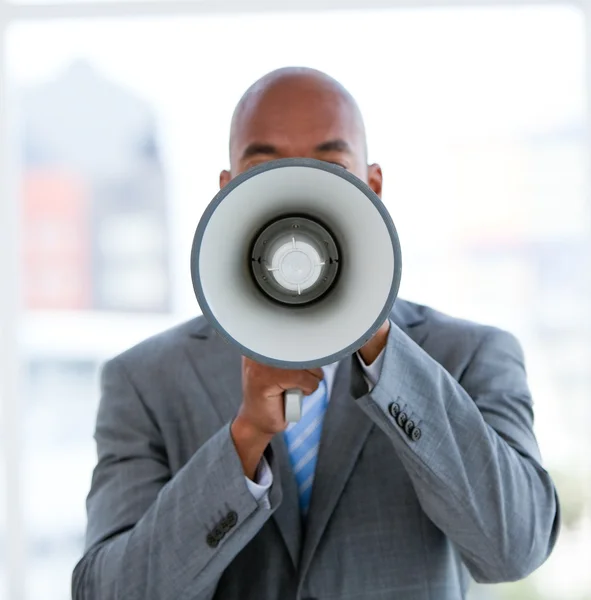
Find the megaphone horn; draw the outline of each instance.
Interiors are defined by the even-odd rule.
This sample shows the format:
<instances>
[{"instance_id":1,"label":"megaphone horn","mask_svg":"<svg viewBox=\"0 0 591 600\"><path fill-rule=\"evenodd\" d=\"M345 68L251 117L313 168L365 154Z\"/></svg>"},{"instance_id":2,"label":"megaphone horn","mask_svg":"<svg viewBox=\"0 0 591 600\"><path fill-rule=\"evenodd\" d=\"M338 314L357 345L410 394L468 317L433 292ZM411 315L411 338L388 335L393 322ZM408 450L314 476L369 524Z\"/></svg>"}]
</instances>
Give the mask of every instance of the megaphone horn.
<instances>
[{"instance_id":1,"label":"megaphone horn","mask_svg":"<svg viewBox=\"0 0 591 600\"><path fill-rule=\"evenodd\" d=\"M214 329L244 355L260 363L287 369L308 369L328 365L354 353L370 339L388 317L398 292L401 273L401 254L398 236L392 219L380 199L364 182L338 165L312 159L294 158L266 162L235 177L218 193L205 210L195 233L191 256L191 272L194 290L202 312ZM297 421L301 415L302 393L298 389L286 392L286 420Z\"/></svg>"}]
</instances>

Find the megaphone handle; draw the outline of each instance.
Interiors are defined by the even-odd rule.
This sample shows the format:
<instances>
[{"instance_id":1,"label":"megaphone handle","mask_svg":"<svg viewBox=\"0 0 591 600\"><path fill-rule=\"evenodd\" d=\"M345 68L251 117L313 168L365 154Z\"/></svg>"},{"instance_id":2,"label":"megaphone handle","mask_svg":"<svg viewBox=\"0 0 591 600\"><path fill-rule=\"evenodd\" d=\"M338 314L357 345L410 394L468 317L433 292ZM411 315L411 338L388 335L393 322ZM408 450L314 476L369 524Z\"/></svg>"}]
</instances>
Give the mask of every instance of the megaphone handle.
<instances>
[{"instance_id":1,"label":"megaphone handle","mask_svg":"<svg viewBox=\"0 0 591 600\"><path fill-rule=\"evenodd\" d=\"M299 389L289 389L284 392L285 410L285 418L287 422L292 423L298 422L302 415L302 408L304 393Z\"/></svg>"}]
</instances>

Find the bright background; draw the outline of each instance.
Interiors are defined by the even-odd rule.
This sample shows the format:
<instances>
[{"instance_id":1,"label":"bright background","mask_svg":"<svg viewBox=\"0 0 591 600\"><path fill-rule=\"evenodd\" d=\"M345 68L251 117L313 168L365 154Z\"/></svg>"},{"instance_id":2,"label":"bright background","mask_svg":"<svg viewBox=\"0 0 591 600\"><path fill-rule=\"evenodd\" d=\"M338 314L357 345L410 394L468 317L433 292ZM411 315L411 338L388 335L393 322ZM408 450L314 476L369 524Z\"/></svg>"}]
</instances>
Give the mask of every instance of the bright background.
<instances>
[{"instance_id":1,"label":"bright background","mask_svg":"<svg viewBox=\"0 0 591 600\"><path fill-rule=\"evenodd\" d=\"M0 156L0 402L0 600L67 600L72 567L80 556L85 524L84 502L96 456L92 435L98 399L97 372L104 360L136 342L198 313L189 278L188 257L196 223L217 188L219 170L227 165L227 138L231 111L244 89L265 72L284 65L305 65L327 71L351 90L366 116L371 160L381 162L385 176L384 200L399 230L404 257L401 296L448 312L509 329L522 340L536 406L536 431L547 466L556 479L563 506L564 527L554 555L536 574L519 584L473 587L473 600L590 600L591 596L591 219L587 17L584 9L566 4L492 6L404 7L394 0L372 10L349 1L350 10L290 2L294 12L252 11L229 2L69 2L58 5L45 0L34 4L0 2L0 128L3 152Z\"/></svg>"}]
</instances>

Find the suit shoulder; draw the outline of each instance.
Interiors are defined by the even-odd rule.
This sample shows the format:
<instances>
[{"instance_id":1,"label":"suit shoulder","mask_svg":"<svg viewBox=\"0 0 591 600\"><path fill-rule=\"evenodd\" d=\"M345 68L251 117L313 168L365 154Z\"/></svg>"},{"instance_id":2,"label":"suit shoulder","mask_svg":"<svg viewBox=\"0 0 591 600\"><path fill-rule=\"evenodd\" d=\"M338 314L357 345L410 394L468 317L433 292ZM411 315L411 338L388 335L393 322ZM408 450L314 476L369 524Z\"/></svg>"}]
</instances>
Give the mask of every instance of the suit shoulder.
<instances>
[{"instance_id":1,"label":"suit shoulder","mask_svg":"<svg viewBox=\"0 0 591 600\"><path fill-rule=\"evenodd\" d=\"M451 315L425 305L414 304L413 307L417 314L422 317L429 331L430 335L440 336L450 339L459 339L477 344L489 338L514 338L513 334L499 327Z\"/></svg>"},{"instance_id":2,"label":"suit shoulder","mask_svg":"<svg viewBox=\"0 0 591 600\"><path fill-rule=\"evenodd\" d=\"M524 359L522 346L514 335L501 328L463 318L459 318L429 307L416 305L415 314L421 315L421 321L417 325L417 329L424 328L423 333L414 334L409 330L411 337L419 336L422 340L421 347L459 381L466 370L476 357L502 356L512 360L516 359L523 365Z\"/></svg>"},{"instance_id":3,"label":"suit shoulder","mask_svg":"<svg viewBox=\"0 0 591 600\"><path fill-rule=\"evenodd\" d=\"M200 316L172 327L147 338L116 356L111 360L131 366L141 364L145 365L156 364L163 360L170 361L175 354L182 351L190 337L199 337L207 329L208 325L204 317Z\"/></svg>"}]
</instances>

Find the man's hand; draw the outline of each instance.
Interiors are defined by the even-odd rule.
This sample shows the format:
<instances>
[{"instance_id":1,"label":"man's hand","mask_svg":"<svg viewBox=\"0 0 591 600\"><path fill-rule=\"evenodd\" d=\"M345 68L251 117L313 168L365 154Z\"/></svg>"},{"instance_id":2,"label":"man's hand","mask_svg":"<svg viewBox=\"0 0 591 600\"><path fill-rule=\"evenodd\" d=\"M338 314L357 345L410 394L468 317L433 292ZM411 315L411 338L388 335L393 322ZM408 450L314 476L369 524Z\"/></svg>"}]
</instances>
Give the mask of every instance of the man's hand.
<instances>
[{"instance_id":1,"label":"man's hand","mask_svg":"<svg viewBox=\"0 0 591 600\"><path fill-rule=\"evenodd\" d=\"M364 363L368 366L372 364L376 359L385 347L390 329L390 322L388 319L380 328L371 340L364 345L359 351L359 353Z\"/></svg>"},{"instance_id":2,"label":"man's hand","mask_svg":"<svg viewBox=\"0 0 591 600\"><path fill-rule=\"evenodd\" d=\"M283 431L287 427L283 394L285 390L294 388L302 390L305 395L310 395L316 390L323 377L323 369L297 370L286 370L259 364L247 358L242 359L243 400L237 416L231 427L232 437L247 477L254 479L256 469L267 446L276 433Z\"/></svg>"}]
</instances>

